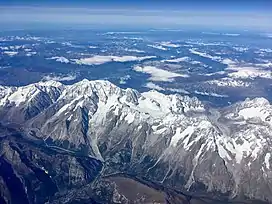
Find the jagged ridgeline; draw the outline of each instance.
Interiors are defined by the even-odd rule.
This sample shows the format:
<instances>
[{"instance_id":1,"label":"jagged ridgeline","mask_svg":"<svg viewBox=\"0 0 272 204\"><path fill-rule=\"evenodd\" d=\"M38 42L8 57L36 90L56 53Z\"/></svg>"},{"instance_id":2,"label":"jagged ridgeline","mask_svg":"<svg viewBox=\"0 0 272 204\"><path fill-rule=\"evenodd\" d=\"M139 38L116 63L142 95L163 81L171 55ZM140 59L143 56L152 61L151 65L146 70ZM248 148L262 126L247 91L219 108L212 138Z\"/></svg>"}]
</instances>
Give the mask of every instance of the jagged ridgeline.
<instances>
[{"instance_id":1,"label":"jagged ridgeline","mask_svg":"<svg viewBox=\"0 0 272 204\"><path fill-rule=\"evenodd\" d=\"M122 89L105 80L92 81L85 80L71 85L66 85L53 81L41 82L22 87L0 87L0 115L1 119L0 168L0 203L134 203L259 203L272 202L271 161L272 124L271 120L272 108L268 101L262 98L249 99L231 106L219 109L210 108L196 98L178 95L167 95L154 91L140 93L132 89ZM138 186L132 190L130 186Z\"/></svg>"}]
</instances>

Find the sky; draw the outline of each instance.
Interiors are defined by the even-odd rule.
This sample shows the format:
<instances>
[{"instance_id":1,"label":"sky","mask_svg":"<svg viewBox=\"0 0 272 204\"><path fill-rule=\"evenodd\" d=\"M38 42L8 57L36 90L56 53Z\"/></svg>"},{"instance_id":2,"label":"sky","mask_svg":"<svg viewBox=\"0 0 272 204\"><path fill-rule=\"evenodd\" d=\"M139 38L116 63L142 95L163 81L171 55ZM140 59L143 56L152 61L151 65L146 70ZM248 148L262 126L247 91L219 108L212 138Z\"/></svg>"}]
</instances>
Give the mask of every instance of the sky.
<instances>
[{"instance_id":1,"label":"sky","mask_svg":"<svg viewBox=\"0 0 272 204\"><path fill-rule=\"evenodd\" d=\"M128 25L157 27L162 26L172 27L193 26L198 26L217 27L219 26L245 29L249 28L272 31L272 11L272 0L178 0L101 0L67 0L63 1L43 0L36 1L26 0L0 0L0 24L16 25L26 23L41 23L64 24L77 25L81 24L90 25L114 25L123 26Z\"/></svg>"}]
</instances>

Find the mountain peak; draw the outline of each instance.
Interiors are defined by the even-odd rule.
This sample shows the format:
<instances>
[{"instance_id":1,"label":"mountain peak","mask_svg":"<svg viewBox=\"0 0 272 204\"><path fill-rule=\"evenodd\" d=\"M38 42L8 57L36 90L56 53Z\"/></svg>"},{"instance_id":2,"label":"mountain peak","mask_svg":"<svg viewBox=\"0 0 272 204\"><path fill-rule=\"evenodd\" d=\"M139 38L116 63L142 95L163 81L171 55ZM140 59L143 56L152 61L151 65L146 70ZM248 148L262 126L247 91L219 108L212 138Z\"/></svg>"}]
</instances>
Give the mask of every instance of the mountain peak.
<instances>
[{"instance_id":1,"label":"mountain peak","mask_svg":"<svg viewBox=\"0 0 272 204\"><path fill-rule=\"evenodd\" d=\"M272 140L270 120L272 113L272 109L268 101L263 98L250 99L228 107L215 109L207 107L197 98L179 95L168 95L155 91L150 91L142 93L132 89L121 89L109 81L101 80L90 81L86 79L71 85L65 85L54 81L42 82L22 87L0 87L0 93L4 93L0 98L0 116L3 122L20 124L26 135L31 131L31 137L35 136L65 150L75 152L81 151L90 156L117 166L117 171L127 169L134 173L135 169L130 169L130 166L141 168L145 175L153 178L160 171L159 182L172 182L174 186L179 186L182 179L185 188L190 190L196 183L201 183L209 189L224 193L231 192L232 196L243 194L248 197L259 198L260 195L256 188L267 191L264 199L272 199L272 192L266 188L271 185L267 176L271 174L270 169L272 165L270 156ZM257 187L248 190L248 181L253 182Z\"/></svg>"}]
</instances>

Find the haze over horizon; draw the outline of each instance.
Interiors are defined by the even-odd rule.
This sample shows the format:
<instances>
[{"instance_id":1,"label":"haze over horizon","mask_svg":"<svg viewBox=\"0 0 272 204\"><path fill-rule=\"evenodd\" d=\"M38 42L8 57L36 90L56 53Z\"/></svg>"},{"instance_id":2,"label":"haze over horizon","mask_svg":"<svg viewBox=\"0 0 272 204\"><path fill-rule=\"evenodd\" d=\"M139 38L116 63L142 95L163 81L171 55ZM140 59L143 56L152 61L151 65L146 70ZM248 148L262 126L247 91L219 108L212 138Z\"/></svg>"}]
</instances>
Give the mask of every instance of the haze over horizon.
<instances>
[{"instance_id":1,"label":"haze over horizon","mask_svg":"<svg viewBox=\"0 0 272 204\"><path fill-rule=\"evenodd\" d=\"M142 0L129 2L120 0L114 2L109 0L88 2L83 0L77 1L54 2L52 1L38 1L40 2L19 0L11 1L3 0L0 4L0 24L5 24L11 26L25 23L30 24L43 23L68 25L72 26L87 25L97 25L101 26L106 25L120 26L151 27L158 28L158 27L181 28L185 26L218 27L223 27L237 29L255 29L265 31L271 31L272 27L271 22L272 16L269 11L271 10L271 2L264 0L256 2L250 1L222 1L220 2L212 0L204 1L197 0L180 2L174 1L155 1L147 2Z\"/></svg>"}]
</instances>

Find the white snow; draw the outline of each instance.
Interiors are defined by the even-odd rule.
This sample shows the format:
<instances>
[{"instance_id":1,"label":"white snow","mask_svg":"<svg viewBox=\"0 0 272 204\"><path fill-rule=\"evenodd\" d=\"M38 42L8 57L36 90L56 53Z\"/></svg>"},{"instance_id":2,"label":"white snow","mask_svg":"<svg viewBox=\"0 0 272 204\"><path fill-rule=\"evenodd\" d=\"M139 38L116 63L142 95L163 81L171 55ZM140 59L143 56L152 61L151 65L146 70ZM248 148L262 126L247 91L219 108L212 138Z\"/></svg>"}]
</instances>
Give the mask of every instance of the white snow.
<instances>
[{"instance_id":1,"label":"white snow","mask_svg":"<svg viewBox=\"0 0 272 204\"><path fill-rule=\"evenodd\" d=\"M176 130L176 132L175 134L171 139L170 145L175 147L178 143L180 140L184 140L182 142L186 150L189 150L191 146L201 138L201 134L197 134L197 137L193 139L195 140L190 141L191 137L193 133L200 129L207 130L211 127L211 123L207 121L200 121L200 122L193 125L188 126L184 129L182 130L179 126Z\"/></svg>"},{"instance_id":2,"label":"white snow","mask_svg":"<svg viewBox=\"0 0 272 204\"><path fill-rule=\"evenodd\" d=\"M243 117L245 120L256 117L260 118L263 121L265 121L265 117L266 119L270 114L271 113L262 107L248 107L250 108L245 108L239 111L239 115Z\"/></svg>"},{"instance_id":3,"label":"white snow","mask_svg":"<svg viewBox=\"0 0 272 204\"><path fill-rule=\"evenodd\" d=\"M126 120L128 124L134 123L133 122L135 118L135 114L130 112L126 115L125 120L125 122Z\"/></svg>"},{"instance_id":4,"label":"white snow","mask_svg":"<svg viewBox=\"0 0 272 204\"><path fill-rule=\"evenodd\" d=\"M72 109L73 107L75 110L76 106L83 105L82 103L81 105L82 101L80 104L80 102L77 104L73 104L81 98L79 97L74 99L71 101L72 102L66 104L60 108L54 116L55 117L59 116L60 115L64 112L70 112Z\"/></svg>"},{"instance_id":5,"label":"white snow","mask_svg":"<svg viewBox=\"0 0 272 204\"><path fill-rule=\"evenodd\" d=\"M217 145L218 149L218 152L221 158L231 160L231 158L227 151L226 150L223 145L225 144L219 144Z\"/></svg>"},{"instance_id":6,"label":"white snow","mask_svg":"<svg viewBox=\"0 0 272 204\"><path fill-rule=\"evenodd\" d=\"M8 99L10 102L14 102L16 106L18 106L22 103L25 103L32 98L41 91L34 86L32 85L28 85L30 86L22 87L21 87L16 91L9 96Z\"/></svg>"},{"instance_id":7,"label":"white snow","mask_svg":"<svg viewBox=\"0 0 272 204\"><path fill-rule=\"evenodd\" d=\"M107 114L110 110L129 124L135 124L135 126L140 128L140 122L147 122L152 128L151 137L156 138L162 138L166 132L172 130L173 132L168 151L178 149L178 144L181 144L183 150L188 151L192 150L193 145L200 141L202 142L200 147L194 155L193 165L197 165L199 159L202 159L203 152L208 151L214 151L217 144L219 156L227 162L240 164L246 161L245 158L249 157L250 161L260 157L263 161L263 167L269 169L270 165L271 153L260 155L266 147L271 131L269 122L260 125L255 122L245 121L241 126L241 123L237 124L231 121L238 121L246 120L253 117L260 117L263 121L268 116L272 115L272 109L269 101L263 98L254 99L252 100L248 99L234 108L239 116L235 118L233 117L228 118L227 123L222 125L218 119L208 118L203 104L196 98L191 98L187 96L173 95L166 95L155 91L151 91L137 94L138 103L130 102L127 98L127 93L130 93L131 89L123 90L108 82L102 80L92 81L84 80L73 85L69 85L65 86L58 82L50 81L36 83L36 84L18 88L13 87L7 92L5 87L0 86L0 105L4 96L6 98L17 105L28 105L28 102L38 93L41 86L62 86L67 87L60 97L61 101L67 101L52 118L51 122L56 119L55 116L67 114L64 119L72 120L72 115L75 108L89 105L88 101L91 97L93 93L96 93L99 101L94 105L97 111L92 112L91 107L89 113L92 125L102 126L107 119ZM168 88L164 88L150 82L148 86L158 89L168 90ZM230 134L224 134L224 128L232 128ZM188 114L183 113L189 111L198 111L199 109L203 112ZM218 114L223 114L228 114L223 111ZM219 133L218 129L222 130L223 134ZM93 144L91 145L96 145L96 137ZM228 122L233 126L229 127ZM226 118L226 115L220 116Z\"/></svg>"},{"instance_id":8,"label":"white snow","mask_svg":"<svg viewBox=\"0 0 272 204\"><path fill-rule=\"evenodd\" d=\"M149 99L151 98L142 98L139 100L139 104L137 108L140 109L138 110L144 113L147 113L154 118L159 118L166 114L164 110L162 110L162 109L158 103L152 100Z\"/></svg>"},{"instance_id":9,"label":"white snow","mask_svg":"<svg viewBox=\"0 0 272 204\"><path fill-rule=\"evenodd\" d=\"M152 76L148 79L151 81L159 81L170 82L174 81L174 78L179 77L189 77L188 75L184 74L180 74L172 72L158 68L154 66L135 66L134 69L134 71L150 74Z\"/></svg>"},{"instance_id":10,"label":"white snow","mask_svg":"<svg viewBox=\"0 0 272 204\"><path fill-rule=\"evenodd\" d=\"M75 63L82 65L99 65L110 62L122 62L137 61L141 61L149 59L156 58L156 56L146 56L142 57L134 56L101 56L97 55L89 58L85 58L73 60L75 61Z\"/></svg>"},{"instance_id":11,"label":"white snow","mask_svg":"<svg viewBox=\"0 0 272 204\"><path fill-rule=\"evenodd\" d=\"M194 131L195 131L195 127L193 126L188 126L186 129L181 132L181 128L180 127L176 129L176 133L175 134L171 139L170 145L175 147L176 145L177 147L178 142L186 136L188 137L186 138L190 138Z\"/></svg>"},{"instance_id":12,"label":"white snow","mask_svg":"<svg viewBox=\"0 0 272 204\"><path fill-rule=\"evenodd\" d=\"M242 162L243 158L250 157L254 160L259 156L259 154L262 150L266 142L266 139L259 138L258 134L259 130L257 129L260 128L256 126L253 128L248 126L248 128L233 133L231 137L217 137L216 140L218 147L219 153L221 158L228 158L229 160L239 164ZM233 154L234 159L230 159L229 156Z\"/></svg>"},{"instance_id":13,"label":"white snow","mask_svg":"<svg viewBox=\"0 0 272 204\"><path fill-rule=\"evenodd\" d=\"M270 169L270 160L271 154L269 153L268 152L265 156L265 164L267 169Z\"/></svg>"}]
</instances>

